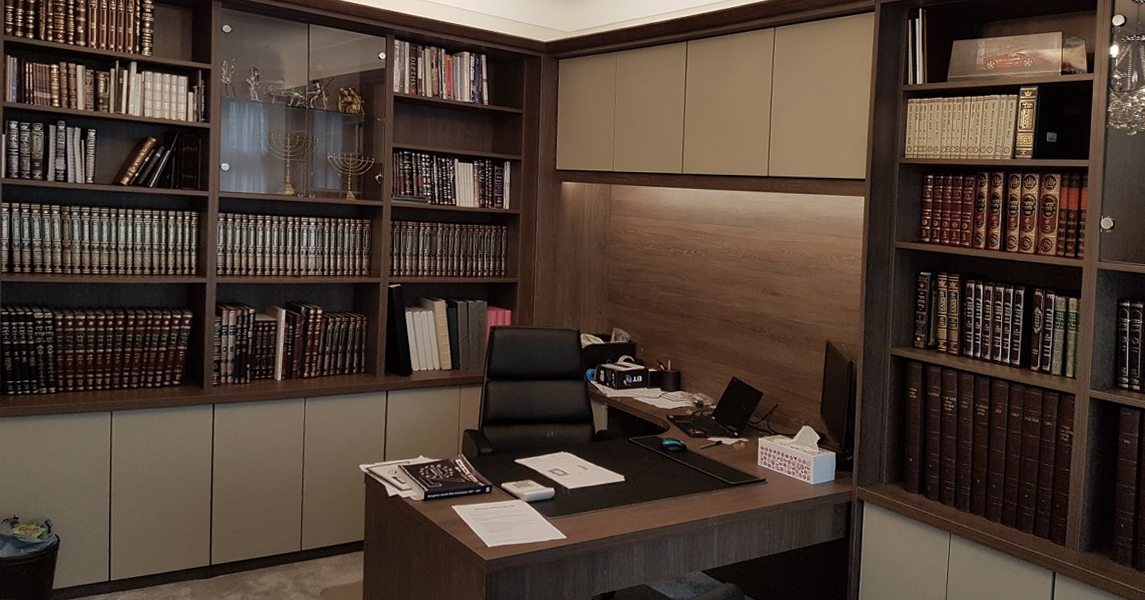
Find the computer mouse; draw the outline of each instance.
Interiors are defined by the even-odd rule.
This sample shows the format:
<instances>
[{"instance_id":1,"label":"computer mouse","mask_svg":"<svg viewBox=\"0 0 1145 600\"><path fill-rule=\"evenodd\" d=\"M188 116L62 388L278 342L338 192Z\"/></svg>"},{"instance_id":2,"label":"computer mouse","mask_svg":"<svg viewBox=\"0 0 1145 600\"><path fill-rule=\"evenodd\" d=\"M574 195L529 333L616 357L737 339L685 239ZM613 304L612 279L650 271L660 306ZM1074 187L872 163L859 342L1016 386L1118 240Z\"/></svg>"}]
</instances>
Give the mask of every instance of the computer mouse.
<instances>
[{"instance_id":1,"label":"computer mouse","mask_svg":"<svg viewBox=\"0 0 1145 600\"><path fill-rule=\"evenodd\" d=\"M660 442L660 448L663 450L673 452L680 452L687 451L687 446L680 440L673 438L662 438Z\"/></svg>"}]
</instances>

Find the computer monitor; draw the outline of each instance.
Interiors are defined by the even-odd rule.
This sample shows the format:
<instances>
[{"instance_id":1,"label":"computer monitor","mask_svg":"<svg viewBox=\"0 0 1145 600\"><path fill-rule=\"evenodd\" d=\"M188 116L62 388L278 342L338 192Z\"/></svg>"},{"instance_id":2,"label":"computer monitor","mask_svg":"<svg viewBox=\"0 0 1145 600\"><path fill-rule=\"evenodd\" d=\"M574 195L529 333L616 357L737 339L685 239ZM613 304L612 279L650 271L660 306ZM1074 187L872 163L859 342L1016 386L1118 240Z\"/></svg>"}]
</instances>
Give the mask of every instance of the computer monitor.
<instances>
[{"instance_id":1,"label":"computer monitor","mask_svg":"<svg viewBox=\"0 0 1145 600\"><path fill-rule=\"evenodd\" d=\"M854 444L853 438L856 397L855 364L832 343L827 341L825 355L820 414L836 452L837 465L840 470L851 462Z\"/></svg>"}]
</instances>

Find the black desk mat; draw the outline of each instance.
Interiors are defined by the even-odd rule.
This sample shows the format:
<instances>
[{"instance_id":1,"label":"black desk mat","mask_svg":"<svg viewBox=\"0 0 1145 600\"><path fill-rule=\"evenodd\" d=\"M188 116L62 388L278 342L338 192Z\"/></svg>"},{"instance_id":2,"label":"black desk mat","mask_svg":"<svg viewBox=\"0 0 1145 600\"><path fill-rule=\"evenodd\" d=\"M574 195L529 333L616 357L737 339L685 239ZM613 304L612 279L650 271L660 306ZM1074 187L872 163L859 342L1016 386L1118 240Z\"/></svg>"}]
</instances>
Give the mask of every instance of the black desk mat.
<instances>
[{"instance_id":1,"label":"black desk mat","mask_svg":"<svg viewBox=\"0 0 1145 600\"><path fill-rule=\"evenodd\" d=\"M529 479L555 489L554 499L532 503L533 507L546 517L558 517L730 488L728 483L625 439L598 442L564 449L583 459L626 476L625 482L569 490L555 483L528 467L515 463L516 459L534 456L544 453L533 452L485 456L470 459L475 468L496 486L506 482Z\"/></svg>"}]
</instances>

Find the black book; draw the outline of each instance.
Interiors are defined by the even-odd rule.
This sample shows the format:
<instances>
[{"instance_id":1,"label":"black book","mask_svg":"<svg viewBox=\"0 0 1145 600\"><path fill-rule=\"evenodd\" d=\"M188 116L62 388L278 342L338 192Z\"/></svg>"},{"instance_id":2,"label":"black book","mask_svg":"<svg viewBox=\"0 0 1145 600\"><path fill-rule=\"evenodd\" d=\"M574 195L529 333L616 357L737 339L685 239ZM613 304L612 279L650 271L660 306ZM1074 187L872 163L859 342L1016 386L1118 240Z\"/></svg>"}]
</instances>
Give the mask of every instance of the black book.
<instances>
[{"instance_id":1,"label":"black book","mask_svg":"<svg viewBox=\"0 0 1145 600\"><path fill-rule=\"evenodd\" d=\"M386 370L393 374L401 376L409 376L413 373L410 353L409 340L406 327L404 295L401 285L390 285L387 315L386 346Z\"/></svg>"},{"instance_id":2,"label":"black book","mask_svg":"<svg viewBox=\"0 0 1145 600\"><path fill-rule=\"evenodd\" d=\"M458 456L453 458L426 463L399 466L401 470L406 474L411 481L415 499L425 500L488 493L492 491L492 484L478 473L464 456Z\"/></svg>"},{"instance_id":3,"label":"black book","mask_svg":"<svg viewBox=\"0 0 1145 600\"><path fill-rule=\"evenodd\" d=\"M144 186L156 169L165 151L165 147L157 145L150 151L141 168L136 172L129 185L136 186Z\"/></svg>"}]
</instances>

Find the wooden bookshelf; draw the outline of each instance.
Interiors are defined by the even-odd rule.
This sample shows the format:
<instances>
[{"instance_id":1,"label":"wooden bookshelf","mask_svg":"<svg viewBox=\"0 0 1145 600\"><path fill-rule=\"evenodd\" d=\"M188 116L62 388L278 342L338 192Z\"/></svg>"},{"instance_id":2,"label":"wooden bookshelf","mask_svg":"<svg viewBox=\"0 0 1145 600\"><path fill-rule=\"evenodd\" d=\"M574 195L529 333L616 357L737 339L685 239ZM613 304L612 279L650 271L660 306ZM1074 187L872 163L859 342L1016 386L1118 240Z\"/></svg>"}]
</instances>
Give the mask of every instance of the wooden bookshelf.
<instances>
[{"instance_id":1,"label":"wooden bookshelf","mask_svg":"<svg viewBox=\"0 0 1145 600\"><path fill-rule=\"evenodd\" d=\"M1105 130L1109 73L1103 50L1111 47L1110 18L1126 6L1080 0L998 4L982 0L893 0L879 4L877 48L867 214L862 398L858 411L857 498L1123 597L1145 598L1145 574L1110 560L1106 498L1113 497L1112 476L1104 461L1116 445L1116 417L1119 406L1145 407L1145 395L1113 389L1112 356L1117 336L1113 311L1119 299L1145 297L1145 251L1139 250L1145 222L1136 203L1143 190L1134 171L1143 151L1122 133ZM903 490L905 386L907 367L913 361L1075 395L1074 424L1065 546L1060 546ZM921 270L947 271L1016 285L1054 289L1081 297L1076 380L911 347L917 277ZM952 169L962 173L990 169L1082 172L1088 175L1089 204L1082 259L1027 255L917 243L921 175L930 167ZM1089 127L1088 154L1074 159L1045 158L1001 160L904 158L903 126L907 99L1011 93L1028 84L1066 90L1060 97L1090 110L1076 110L1077 125ZM1102 58L1089 60L1093 72L1081 75L1021 76L947 82L946 71L953 40L1027 33L1034 31L1068 31L1085 39L1088 49ZM919 7L928 11L925 84L905 85L909 15ZM1116 228L1103 234L1099 222L1104 214L1117 218Z\"/></svg>"},{"instance_id":2,"label":"wooden bookshelf","mask_svg":"<svg viewBox=\"0 0 1145 600\"><path fill-rule=\"evenodd\" d=\"M0 37L4 53L42 62L73 61L104 68L133 61L143 67L192 76L200 70L207 84L209 122L196 123L9 102L0 103L4 120L51 121L61 118L98 127L97 181L109 181L137 139L183 131L199 136L203 143L202 190L164 189L17 179L0 180L3 201L192 210L199 213L198 276L141 276L2 273L0 303L37 301L54 308L134 306L188 308L195 314L184 383L178 387L0 397L0 418L318 397L405 389L475 385L484 379L481 371L428 371L401 378L385 371L385 350L388 285L408 285L407 303L424 296L479 298L512 311L517 325L532 322L532 274L539 135L540 87L542 50L467 36L464 27L435 36L430 29L372 21L330 11L281 11L273 0L254 0L231 8L204 0L159 0L153 57L11 36ZM223 91L217 63L228 57L225 34L217 23L226 14L274 15L290 23L346 29L376 37L386 59L361 79L375 95L366 94L366 113L355 119L339 111L336 87L329 108L292 108L287 119L313 118L364 131L374 126L372 152L377 166L352 199L336 192L339 179L321 181L302 196L227 190L260 188L225 186L223 140L228 124L223 122L224 105L244 104L243 110L258 110L246 97L245 71L232 76L239 93ZM244 302L259 310L294 299L322 305L326 310L358 312L368 317L365 374L212 386L212 324L216 302ZM220 212L369 219L372 223L370 277L261 277L216 275L217 218ZM389 277L390 229L396 214L403 220L505 225L509 230L508 277ZM394 150L426 151L447 156L512 161L512 210L422 204L391 198ZM393 92L392 58L395 39L489 54L490 104L481 105ZM315 162L326 163L325 149L315 151Z\"/></svg>"}]
</instances>

